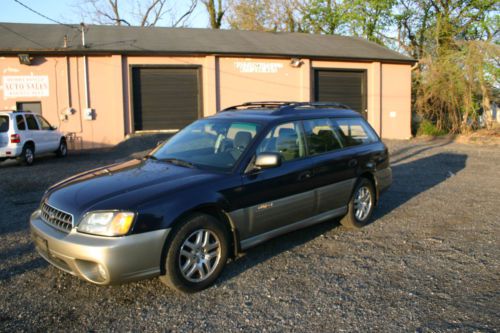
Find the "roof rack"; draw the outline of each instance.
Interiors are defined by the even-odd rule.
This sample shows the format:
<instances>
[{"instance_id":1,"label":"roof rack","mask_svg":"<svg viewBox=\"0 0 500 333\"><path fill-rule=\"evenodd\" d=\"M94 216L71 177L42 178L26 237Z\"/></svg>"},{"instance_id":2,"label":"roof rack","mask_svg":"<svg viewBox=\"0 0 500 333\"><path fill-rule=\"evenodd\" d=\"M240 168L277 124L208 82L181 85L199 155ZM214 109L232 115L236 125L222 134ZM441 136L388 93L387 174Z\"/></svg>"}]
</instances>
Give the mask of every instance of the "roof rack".
<instances>
[{"instance_id":1,"label":"roof rack","mask_svg":"<svg viewBox=\"0 0 500 333\"><path fill-rule=\"evenodd\" d=\"M245 110L252 109L278 109L284 106L294 105L299 103L297 102L273 101L260 101L258 102L247 102L242 104L236 105L224 109L220 112L229 111Z\"/></svg>"},{"instance_id":2,"label":"roof rack","mask_svg":"<svg viewBox=\"0 0 500 333\"><path fill-rule=\"evenodd\" d=\"M344 104L336 102L297 102L275 101L265 101L261 102L249 102L238 105L232 106L224 109L220 112L231 111L239 111L259 109L272 109L277 112L281 113L285 111L290 111L300 109L302 110L310 108L311 109L328 108L347 109L351 109L350 107Z\"/></svg>"}]
</instances>

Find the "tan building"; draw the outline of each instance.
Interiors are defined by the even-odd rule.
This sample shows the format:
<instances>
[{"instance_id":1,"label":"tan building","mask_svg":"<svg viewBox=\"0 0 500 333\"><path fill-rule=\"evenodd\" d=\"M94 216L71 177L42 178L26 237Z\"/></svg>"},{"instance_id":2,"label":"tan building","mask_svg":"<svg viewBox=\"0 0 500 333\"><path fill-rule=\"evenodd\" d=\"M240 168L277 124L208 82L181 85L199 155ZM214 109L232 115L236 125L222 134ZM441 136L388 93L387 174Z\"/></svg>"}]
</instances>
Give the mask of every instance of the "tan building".
<instances>
[{"instance_id":1,"label":"tan building","mask_svg":"<svg viewBox=\"0 0 500 333\"><path fill-rule=\"evenodd\" d=\"M364 115L377 132L384 138L406 139L410 137L411 70L414 60L378 45L358 38L290 33L270 33L226 30L89 26L83 30L78 26L0 23L0 109L23 109L38 112L69 135L74 147L91 148L117 144L129 134L144 131L176 131L197 118L210 115L229 106L249 101L277 100L282 101L334 101L346 104Z\"/></svg>"}]
</instances>

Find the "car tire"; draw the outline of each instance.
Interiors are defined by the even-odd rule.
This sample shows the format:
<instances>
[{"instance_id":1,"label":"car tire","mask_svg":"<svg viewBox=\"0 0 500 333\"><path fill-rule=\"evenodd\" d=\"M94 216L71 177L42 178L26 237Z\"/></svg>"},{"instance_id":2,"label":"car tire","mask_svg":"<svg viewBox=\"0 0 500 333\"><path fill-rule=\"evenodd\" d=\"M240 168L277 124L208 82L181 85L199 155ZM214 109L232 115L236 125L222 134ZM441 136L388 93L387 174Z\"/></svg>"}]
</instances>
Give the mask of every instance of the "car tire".
<instances>
[{"instance_id":1,"label":"car tire","mask_svg":"<svg viewBox=\"0 0 500 333\"><path fill-rule=\"evenodd\" d=\"M57 157L66 157L68 152L67 144L65 139L61 139L59 146L56 152Z\"/></svg>"},{"instance_id":2,"label":"car tire","mask_svg":"<svg viewBox=\"0 0 500 333\"><path fill-rule=\"evenodd\" d=\"M218 220L210 215L202 214L193 214L186 218L178 226L173 229L171 234L165 245L163 262L165 270L165 275L160 276L161 281L174 290L189 293L200 291L212 285L221 273L227 260L229 248L228 243L229 237L228 232L224 225Z\"/></svg>"},{"instance_id":3,"label":"car tire","mask_svg":"<svg viewBox=\"0 0 500 333\"><path fill-rule=\"evenodd\" d=\"M18 160L22 165L29 166L33 165L35 158L35 149L33 145L31 144L26 144L24 146L20 156L19 155Z\"/></svg>"},{"instance_id":4,"label":"car tire","mask_svg":"<svg viewBox=\"0 0 500 333\"><path fill-rule=\"evenodd\" d=\"M343 226L354 229L360 228L368 224L372 215L375 205L375 192L373 184L368 178L360 178L356 185L352 196L348 205L348 212L340 221Z\"/></svg>"}]
</instances>

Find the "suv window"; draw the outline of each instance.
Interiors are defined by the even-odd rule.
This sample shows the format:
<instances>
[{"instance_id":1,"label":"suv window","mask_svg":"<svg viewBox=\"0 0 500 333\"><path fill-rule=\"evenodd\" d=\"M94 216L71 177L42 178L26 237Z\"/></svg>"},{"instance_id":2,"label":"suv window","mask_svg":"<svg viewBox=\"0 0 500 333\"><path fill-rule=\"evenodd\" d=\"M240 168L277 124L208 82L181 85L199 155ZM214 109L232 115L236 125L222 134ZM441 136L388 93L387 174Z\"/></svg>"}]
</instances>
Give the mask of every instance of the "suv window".
<instances>
[{"instance_id":1,"label":"suv window","mask_svg":"<svg viewBox=\"0 0 500 333\"><path fill-rule=\"evenodd\" d=\"M32 115L28 115L27 113L26 118L26 120L28 127L29 130L39 130L39 127L37 122L34 116Z\"/></svg>"},{"instance_id":2,"label":"suv window","mask_svg":"<svg viewBox=\"0 0 500 333\"><path fill-rule=\"evenodd\" d=\"M26 123L24 117L21 115L17 115L16 118L17 129L20 130L26 130Z\"/></svg>"},{"instance_id":3,"label":"suv window","mask_svg":"<svg viewBox=\"0 0 500 333\"><path fill-rule=\"evenodd\" d=\"M36 115L38 116L36 116L40 124L41 124L42 130L51 130L52 128L52 127L43 117Z\"/></svg>"},{"instance_id":4,"label":"suv window","mask_svg":"<svg viewBox=\"0 0 500 333\"><path fill-rule=\"evenodd\" d=\"M0 118L0 132L8 132L9 128L9 117L7 116L1 115Z\"/></svg>"},{"instance_id":5,"label":"suv window","mask_svg":"<svg viewBox=\"0 0 500 333\"><path fill-rule=\"evenodd\" d=\"M348 118L344 119L332 119L335 127L337 128L344 146L353 146L370 143L378 141L377 135L373 131L362 119L358 118Z\"/></svg>"},{"instance_id":6,"label":"suv window","mask_svg":"<svg viewBox=\"0 0 500 333\"><path fill-rule=\"evenodd\" d=\"M281 154L283 161L288 161L303 157L305 156L305 147L303 134L299 121L295 122L291 122L279 125L271 129L260 144L256 151L257 153L272 152Z\"/></svg>"},{"instance_id":7,"label":"suv window","mask_svg":"<svg viewBox=\"0 0 500 333\"><path fill-rule=\"evenodd\" d=\"M339 139L339 134L335 130L331 122L327 117L323 119L319 119L307 120L303 121L308 147L309 154L312 155L320 154L342 148L343 147Z\"/></svg>"}]
</instances>

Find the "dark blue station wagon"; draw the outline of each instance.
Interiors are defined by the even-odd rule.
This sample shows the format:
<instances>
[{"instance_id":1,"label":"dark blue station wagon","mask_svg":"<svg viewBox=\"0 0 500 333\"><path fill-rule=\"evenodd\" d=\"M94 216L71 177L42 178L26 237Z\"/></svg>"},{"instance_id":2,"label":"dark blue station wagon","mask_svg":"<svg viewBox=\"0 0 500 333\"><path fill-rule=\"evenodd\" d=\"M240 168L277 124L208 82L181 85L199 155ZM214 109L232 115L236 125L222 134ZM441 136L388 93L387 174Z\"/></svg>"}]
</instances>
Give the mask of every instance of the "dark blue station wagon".
<instances>
[{"instance_id":1,"label":"dark blue station wagon","mask_svg":"<svg viewBox=\"0 0 500 333\"><path fill-rule=\"evenodd\" d=\"M158 276L168 285L180 291L193 292L207 288L217 279L229 257L276 236L333 218L341 218L341 223L349 227L360 227L368 223L381 192L390 186L392 179L387 148L361 115L339 104L323 103L259 102L235 106L191 124L143 158L107 166L80 174L56 184L47 190L38 209L32 214L30 223L33 240L40 255L56 267L96 284L103 285Z\"/></svg>"}]
</instances>

